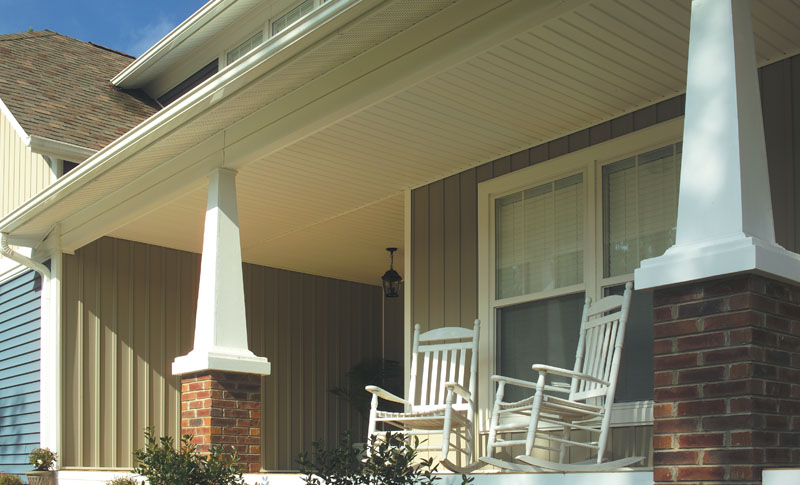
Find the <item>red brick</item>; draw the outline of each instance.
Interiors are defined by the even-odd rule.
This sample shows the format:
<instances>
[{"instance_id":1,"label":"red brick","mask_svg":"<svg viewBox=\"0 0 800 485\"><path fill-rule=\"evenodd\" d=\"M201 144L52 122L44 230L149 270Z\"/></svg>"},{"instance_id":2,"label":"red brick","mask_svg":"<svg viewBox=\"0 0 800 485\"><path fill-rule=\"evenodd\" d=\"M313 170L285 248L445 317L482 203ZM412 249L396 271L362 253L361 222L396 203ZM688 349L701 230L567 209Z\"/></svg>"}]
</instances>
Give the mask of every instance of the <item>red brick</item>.
<instances>
[{"instance_id":1,"label":"red brick","mask_svg":"<svg viewBox=\"0 0 800 485\"><path fill-rule=\"evenodd\" d=\"M653 473L653 477L655 482L671 482L673 479L673 471L672 467L666 467L660 466L662 467L654 467Z\"/></svg>"},{"instance_id":2,"label":"red brick","mask_svg":"<svg viewBox=\"0 0 800 485\"><path fill-rule=\"evenodd\" d=\"M757 387L755 383L751 380L739 380L735 381L731 381L707 384L703 386L703 397L735 396L749 394L753 394Z\"/></svg>"},{"instance_id":3,"label":"red brick","mask_svg":"<svg viewBox=\"0 0 800 485\"><path fill-rule=\"evenodd\" d=\"M654 357L654 369L658 370L677 369L697 366L699 363L699 353L686 353L688 354L683 354L664 356L660 356Z\"/></svg>"},{"instance_id":4,"label":"red brick","mask_svg":"<svg viewBox=\"0 0 800 485\"><path fill-rule=\"evenodd\" d=\"M711 415L717 415L725 413L725 401L721 400L706 400L700 401L680 402L677 406L677 416Z\"/></svg>"},{"instance_id":5,"label":"red brick","mask_svg":"<svg viewBox=\"0 0 800 485\"><path fill-rule=\"evenodd\" d=\"M655 340L653 349L654 351L654 355L663 355L673 353L674 341L671 339L662 339L660 340Z\"/></svg>"},{"instance_id":6,"label":"red brick","mask_svg":"<svg viewBox=\"0 0 800 485\"><path fill-rule=\"evenodd\" d=\"M676 419L658 419L654 420L653 429L654 433L664 433L689 432L698 431L698 418L678 418Z\"/></svg>"},{"instance_id":7,"label":"red brick","mask_svg":"<svg viewBox=\"0 0 800 485\"><path fill-rule=\"evenodd\" d=\"M743 431L739 432L731 432L731 446L767 446L776 445L778 442L778 434L774 432L750 431Z\"/></svg>"},{"instance_id":8,"label":"red brick","mask_svg":"<svg viewBox=\"0 0 800 485\"><path fill-rule=\"evenodd\" d=\"M721 466L699 466L695 467L678 467L677 481L681 481L702 480L700 481L720 480L724 479L725 468Z\"/></svg>"},{"instance_id":9,"label":"red brick","mask_svg":"<svg viewBox=\"0 0 800 485\"><path fill-rule=\"evenodd\" d=\"M751 448L743 449L708 450L704 452L703 459L703 464L734 464L755 463L762 462L763 458L763 450Z\"/></svg>"},{"instance_id":10,"label":"red brick","mask_svg":"<svg viewBox=\"0 0 800 485\"><path fill-rule=\"evenodd\" d=\"M763 416L748 414L734 415L707 417L702 418L702 429L706 431L716 431L753 429L764 423Z\"/></svg>"},{"instance_id":11,"label":"red brick","mask_svg":"<svg viewBox=\"0 0 800 485\"><path fill-rule=\"evenodd\" d=\"M729 411L732 413L755 412L764 412L773 413L778 412L778 402L773 399L760 398L749 396L733 398L729 400Z\"/></svg>"},{"instance_id":12,"label":"red brick","mask_svg":"<svg viewBox=\"0 0 800 485\"><path fill-rule=\"evenodd\" d=\"M725 334L722 332L717 332L713 333L706 333L677 339L677 350L680 352L701 349L719 348L725 344Z\"/></svg>"},{"instance_id":13,"label":"red brick","mask_svg":"<svg viewBox=\"0 0 800 485\"><path fill-rule=\"evenodd\" d=\"M660 451L654 454L653 461L654 465L681 465L688 464L690 465L697 464L699 459L699 455L697 451Z\"/></svg>"},{"instance_id":14,"label":"red brick","mask_svg":"<svg viewBox=\"0 0 800 485\"><path fill-rule=\"evenodd\" d=\"M725 368L724 366L718 366L714 367L706 367L694 369L682 370L678 372L678 378L677 382L680 384L684 384L714 381L719 381L724 378Z\"/></svg>"},{"instance_id":15,"label":"red brick","mask_svg":"<svg viewBox=\"0 0 800 485\"><path fill-rule=\"evenodd\" d=\"M702 301L682 304L677 307L678 318L685 319L702 316L718 314L722 312L724 307L722 298L715 299L707 300Z\"/></svg>"},{"instance_id":16,"label":"red brick","mask_svg":"<svg viewBox=\"0 0 800 485\"><path fill-rule=\"evenodd\" d=\"M673 379L673 371L667 371L663 372L654 372L654 387L660 387L674 384Z\"/></svg>"},{"instance_id":17,"label":"red brick","mask_svg":"<svg viewBox=\"0 0 800 485\"><path fill-rule=\"evenodd\" d=\"M659 435L653 437L653 446L655 450L672 449L673 447L673 436L669 435Z\"/></svg>"},{"instance_id":18,"label":"red brick","mask_svg":"<svg viewBox=\"0 0 800 485\"><path fill-rule=\"evenodd\" d=\"M729 480L750 481L761 481L761 469L759 466L747 465L742 465L738 466L730 466Z\"/></svg>"},{"instance_id":19,"label":"red brick","mask_svg":"<svg viewBox=\"0 0 800 485\"><path fill-rule=\"evenodd\" d=\"M772 315L766 315L764 323L766 328L772 330L786 333L790 333L792 325L790 320L776 316Z\"/></svg>"},{"instance_id":20,"label":"red brick","mask_svg":"<svg viewBox=\"0 0 800 485\"><path fill-rule=\"evenodd\" d=\"M669 321L673 319L673 314L671 306L664 306L662 307L658 307L654 309L654 322L660 322Z\"/></svg>"},{"instance_id":21,"label":"red brick","mask_svg":"<svg viewBox=\"0 0 800 485\"><path fill-rule=\"evenodd\" d=\"M676 386L670 387L659 388L654 390L654 398L655 402L662 402L684 400L695 399L699 397L699 391L698 386Z\"/></svg>"},{"instance_id":22,"label":"red brick","mask_svg":"<svg viewBox=\"0 0 800 485\"><path fill-rule=\"evenodd\" d=\"M729 369L729 379L740 379L750 377L752 376L752 364L748 362L744 363L740 363L732 364Z\"/></svg>"},{"instance_id":23,"label":"red brick","mask_svg":"<svg viewBox=\"0 0 800 485\"><path fill-rule=\"evenodd\" d=\"M653 411L654 418L669 417L673 416L673 410L674 412L673 404L669 403L659 403L654 404Z\"/></svg>"},{"instance_id":24,"label":"red brick","mask_svg":"<svg viewBox=\"0 0 800 485\"><path fill-rule=\"evenodd\" d=\"M768 448L765 452L765 457L764 459L766 463L775 464L791 464L791 450L787 448Z\"/></svg>"},{"instance_id":25,"label":"red brick","mask_svg":"<svg viewBox=\"0 0 800 485\"><path fill-rule=\"evenodd\" d=\"M657 339L668 337L693 334L697 333L699 329L698 321L694 318L689 320L673 321L655 324L653 330L654 338Z\"/></svg>"},{"instance_id":26,"label":"red brick","mask_svg":"<svg viewBox=\"0 0 800 485\"><path fill-rule=\"evenodd\" d=\"M760 352L753 349L749 346L742 346L744 347L731 348L727 348L716 350L710 350L702 352L702 362L707 365L714 364L740 362L747 360L757 360L753 358L756 355L761 356Z\"/></svg>"},{"instance_id":27,"label":"red brick","mask_svg":"<svg viewBox=\"0 0 800 485\"><path fill-rule=\"evenodd\" d=\"M763 321L763 317L761 314L749 310L712 316L708 316L703 319L703 327L704 331L708 331L721 330L756 325L760 325Z\"/></svg>"},{"instance_id":28,"label":"red brick","mask_svg":"<svg viewBox=\"0 0 800 485\"><path fill-rule=\"evenodd\" d=\"M696 434L682 434L678 436L678 443L680 448L706 448L723 446L724 440L724 433L698 433Z\"/></svg>"}]
</instances>

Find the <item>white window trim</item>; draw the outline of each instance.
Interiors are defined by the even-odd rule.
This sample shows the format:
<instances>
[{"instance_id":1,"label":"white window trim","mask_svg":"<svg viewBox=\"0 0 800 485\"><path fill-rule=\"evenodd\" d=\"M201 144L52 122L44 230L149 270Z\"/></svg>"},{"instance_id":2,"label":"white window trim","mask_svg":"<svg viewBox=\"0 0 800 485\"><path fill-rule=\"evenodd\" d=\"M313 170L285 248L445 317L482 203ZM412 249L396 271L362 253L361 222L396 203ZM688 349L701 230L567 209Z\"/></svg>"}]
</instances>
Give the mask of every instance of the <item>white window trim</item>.
<instances>
[{"instance_id":1,"label":"white window trim","mask_svg":"<svg viewBox=\"0 0 800 485\"><path fill-rule=\"evenodd\" d=\"M681 117L628 134L588 148L553 159L480 183L478 190L478 316L482 322L479 353L479 368L483 376L479 383L478 418L482 428L488 425L495 390L488 377L497 373L496 365L495 316L491 310L494 306L494 252L493 203L497 197L522 190L532 186L581 172L585 174L586 180L585 216L587 220L584 234L586 250L592 249L593 253L585 253L585 257L593 257L595 248L602 248L602 226L597 222L602 220L602 208L598 201L598 196L601 192L602 177L597 176L602 166L649 150L680 141L682 135L683 121ZM612 419L614 426L652 424L652 401L615 403ZM584 283L554 290L553 295L568 294L587 289L587 295L596 300L601 287L593 283L602 272L602 257L593 264L584 264ZM503 299L502 304L511 304L532 300L529 296ZM614 278L624 281L633 280L633 274ZM616 279L608 278L602 282L606 285Z\"/></svg>"}]
</instances>

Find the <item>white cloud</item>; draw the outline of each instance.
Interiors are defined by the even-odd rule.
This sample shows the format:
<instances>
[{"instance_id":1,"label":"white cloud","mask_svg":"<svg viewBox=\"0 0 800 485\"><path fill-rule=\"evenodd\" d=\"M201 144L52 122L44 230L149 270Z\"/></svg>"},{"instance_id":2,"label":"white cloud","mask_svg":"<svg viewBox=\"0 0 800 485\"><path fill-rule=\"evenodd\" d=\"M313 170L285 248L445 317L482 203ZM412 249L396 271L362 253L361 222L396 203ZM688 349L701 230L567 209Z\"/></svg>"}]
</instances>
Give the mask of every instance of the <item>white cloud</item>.
<instances>
[{"instance_id":1,"label":"white cloud","mask_svg":"<svg viewBox=\"0 0 800 485\"><path fill-rule=\"evenodd\" d=\"M132 39L126 50L128 54L138 57L162 38L176 26L176 23L162 16L157 19L154 23L148 23L129 35Z\"/></svg>"}]
</instances>

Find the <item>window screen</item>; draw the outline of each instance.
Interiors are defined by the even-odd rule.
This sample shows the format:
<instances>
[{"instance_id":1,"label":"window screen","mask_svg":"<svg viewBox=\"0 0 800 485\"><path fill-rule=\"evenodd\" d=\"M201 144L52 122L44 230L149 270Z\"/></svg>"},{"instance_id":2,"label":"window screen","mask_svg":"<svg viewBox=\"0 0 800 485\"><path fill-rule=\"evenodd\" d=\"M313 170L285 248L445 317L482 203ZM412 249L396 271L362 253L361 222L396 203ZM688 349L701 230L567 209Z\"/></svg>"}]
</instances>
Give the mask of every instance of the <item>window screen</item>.
<instances>
[{"instance_id":1,"label":"window screen","mask_svg":"<svg viewBox=\"0 0 800 485\"><path fill-rule=\"evenodd\" d=\"M229 52L228 53L226 59L226 65L229 65L257 46L262 43L263 34L262 30L258 32L241 44Z\"/></svg>"}]
</instances>

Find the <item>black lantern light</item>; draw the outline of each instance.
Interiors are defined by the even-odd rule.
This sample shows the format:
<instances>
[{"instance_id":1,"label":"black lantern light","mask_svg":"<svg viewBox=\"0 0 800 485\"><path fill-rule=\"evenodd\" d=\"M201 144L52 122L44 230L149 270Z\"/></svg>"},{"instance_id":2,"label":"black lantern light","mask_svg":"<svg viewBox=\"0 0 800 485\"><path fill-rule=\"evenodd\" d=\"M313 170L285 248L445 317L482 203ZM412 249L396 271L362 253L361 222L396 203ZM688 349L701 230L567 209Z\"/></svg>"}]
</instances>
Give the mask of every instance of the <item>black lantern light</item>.
<instances>
[{"instance_id":1,"label":"black lantern light","mask_svg":"<svg viewBox=\"0 0 800 485\"><path fill-rule=\"evenodd\" d=\"M381 276L385 296L388 298L393 298L399 296L400 283L402 282L402 278L393 268L393 254L398 248L385 248L390 254L390 268Z\"/></svg>"}]
</instances>

